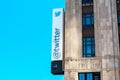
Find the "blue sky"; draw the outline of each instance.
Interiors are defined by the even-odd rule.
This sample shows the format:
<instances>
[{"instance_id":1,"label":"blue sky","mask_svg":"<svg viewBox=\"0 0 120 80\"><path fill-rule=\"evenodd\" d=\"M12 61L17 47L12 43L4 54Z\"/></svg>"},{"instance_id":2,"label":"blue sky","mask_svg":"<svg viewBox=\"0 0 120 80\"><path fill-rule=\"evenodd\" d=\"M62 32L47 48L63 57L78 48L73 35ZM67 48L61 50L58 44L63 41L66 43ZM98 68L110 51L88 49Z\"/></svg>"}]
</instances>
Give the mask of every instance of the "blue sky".
<instances>
[{"instance_id":1,"label":"blue sky","mask_svg":"<svg viewBox=\"0 0 120 80\"><path fill-rule=\"evenodd\" d=\"M50 73L51 61L51 42L52 22L52 9L55 8L64 8L65 6L65 0L0 0L0 80L63 80L64 78L64 76L55 76Z\"/></svg>"}]
</instances>

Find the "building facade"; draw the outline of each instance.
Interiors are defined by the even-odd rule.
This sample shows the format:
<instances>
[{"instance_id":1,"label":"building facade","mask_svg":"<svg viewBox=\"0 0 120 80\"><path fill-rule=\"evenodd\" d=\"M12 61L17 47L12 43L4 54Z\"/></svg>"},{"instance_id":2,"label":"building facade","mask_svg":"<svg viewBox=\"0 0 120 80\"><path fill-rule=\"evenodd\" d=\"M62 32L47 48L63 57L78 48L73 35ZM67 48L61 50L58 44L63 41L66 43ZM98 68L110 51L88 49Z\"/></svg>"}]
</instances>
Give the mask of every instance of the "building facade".
<instances>
[{"instance_id":1,"label":"building facade","mask_svg":"<svg viewBox=\"0 0 120 80\"><path fill-rule=\"evenodd\" d=\"M66 0L65 22L65 53L63 63L63 68L65 79L66 80L120 80L120 60L119 45L120 37L119 39L120 31L120 0Z\"/></svg>"}]
</instances>

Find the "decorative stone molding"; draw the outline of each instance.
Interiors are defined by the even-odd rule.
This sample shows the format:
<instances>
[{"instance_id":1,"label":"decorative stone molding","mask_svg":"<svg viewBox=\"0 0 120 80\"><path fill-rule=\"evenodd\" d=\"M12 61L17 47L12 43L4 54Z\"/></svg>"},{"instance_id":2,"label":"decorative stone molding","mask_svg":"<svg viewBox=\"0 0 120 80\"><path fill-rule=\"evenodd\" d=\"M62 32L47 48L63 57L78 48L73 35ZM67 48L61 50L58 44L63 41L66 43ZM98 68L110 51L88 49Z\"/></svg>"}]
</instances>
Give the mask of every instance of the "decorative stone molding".
<instances>
[{"instance_id":1,"label":"decorative stone molding","mask_svg":"<svg viewBox=\"0 0 120 80\"><path fill-rule=\"evenodd\" d=\"M101 60L99 59L83 59L79 60L78 64L78 68L81 70L90 70L97 69L101 69Z\"/></svg>"}]
</instances>

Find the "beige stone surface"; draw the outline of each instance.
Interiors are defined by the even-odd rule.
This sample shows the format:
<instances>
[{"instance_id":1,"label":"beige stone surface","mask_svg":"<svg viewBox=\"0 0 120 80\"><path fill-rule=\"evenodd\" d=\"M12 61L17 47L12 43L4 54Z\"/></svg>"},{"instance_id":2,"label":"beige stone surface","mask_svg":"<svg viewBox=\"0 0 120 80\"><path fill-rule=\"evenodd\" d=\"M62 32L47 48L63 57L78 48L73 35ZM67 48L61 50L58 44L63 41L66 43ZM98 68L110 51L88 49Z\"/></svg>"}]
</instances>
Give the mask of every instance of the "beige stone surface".
<instances>
[{"instance_id":1,"label":"beige stone surface","mask_svg":"<svg viewBox=\"0 0 120 80\"><path fill-rule=\"evenodd\" d=\"M94 20L95 42L95 51L96 57L92 58L82 58L82 9L81 0L66 0L66 4L65 23L65 59L64 63L65 68L64 69L65 80L78 80L78 73L83 72L100 72L101 74L101 80L120 80L120 59L118 35L118 30L116 10L116 0L93 0L94 2Z\"/></svg>"}]
</instances>

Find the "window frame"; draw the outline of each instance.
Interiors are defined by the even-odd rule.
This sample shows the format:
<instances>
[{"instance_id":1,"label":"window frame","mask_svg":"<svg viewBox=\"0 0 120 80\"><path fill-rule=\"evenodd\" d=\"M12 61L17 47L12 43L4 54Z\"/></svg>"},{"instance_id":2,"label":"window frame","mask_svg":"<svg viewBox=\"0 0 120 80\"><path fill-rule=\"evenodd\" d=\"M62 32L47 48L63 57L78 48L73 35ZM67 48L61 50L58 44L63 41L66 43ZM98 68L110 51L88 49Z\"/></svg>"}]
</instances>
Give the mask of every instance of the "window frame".
<instances>
[{"instance_id":1,"label":"window frame","mask_svg":"<svg viewBox=\"0 0 120 80\"><path fill-rule=\"evenodd\" d=\"M82 4L93 4L93 0L82 0Z\"/></svg>"},{"instance_id":2,"label":"window frame","mask_svg":"<svg viewBox=\"0 0 120 80\"><path fill-rule=\"evenodd\" d=\"M101 73L99 72L88 72L86 73L78 73L78 80L97 80L95 79L100 80L101 80ZM82 75L84 76L81 76ZM91 76L90 77L90 75L91 75Z\"/></svg>"},{"instance_id":3,"label":"window frame","mask_svg":"<svg viewBox=\"0 0 120 80\"><path fill-rule=\"evenodd\" d=\"M86 58L89 57L95 57L95 38L93 37L83 37L82 40L82 51L83 49L82 53L82 57Z\"/></svg>"},{"instance_id":4,"label":"window frame","mask_svg":"<svg viewBox=\"0 0 120 80\"><path fill-rule=\"evenodd\" d=\"M94 14L92 13L83 13L82 16L82 27L85 28L89 28L94 27Z\"/></svg>"},{"instance_id":5,"label":"window frame","mask_svg":"<svg viewBox=\"0 0 120 80\"><path fill-rule=\"evenodd\" d=\"M118 24L120 24L120 12L117 12L117 16Z\"/></svg>"}]
</instances>

